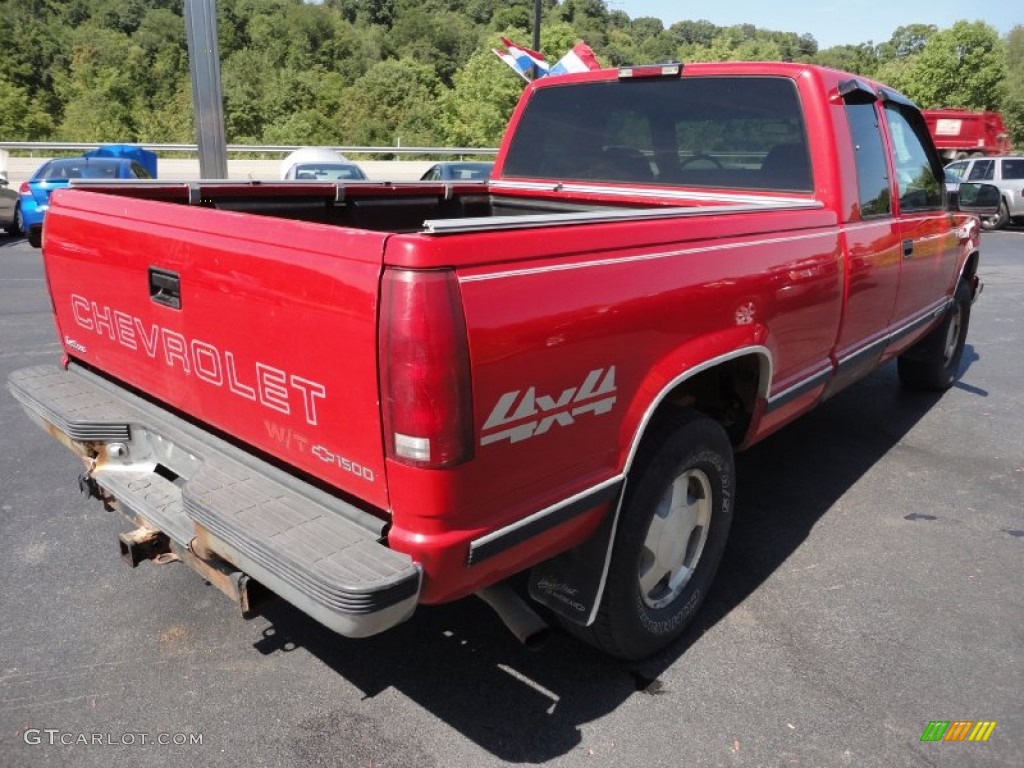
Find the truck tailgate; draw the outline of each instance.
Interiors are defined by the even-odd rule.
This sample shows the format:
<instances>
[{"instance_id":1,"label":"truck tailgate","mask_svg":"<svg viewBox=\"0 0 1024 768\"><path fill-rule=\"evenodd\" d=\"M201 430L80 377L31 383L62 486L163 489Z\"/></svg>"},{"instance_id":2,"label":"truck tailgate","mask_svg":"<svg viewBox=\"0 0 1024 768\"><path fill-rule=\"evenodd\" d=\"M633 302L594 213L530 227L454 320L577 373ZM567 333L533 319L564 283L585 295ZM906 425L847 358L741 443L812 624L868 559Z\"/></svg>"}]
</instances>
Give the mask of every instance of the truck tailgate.
<instances>
[{"instance_id":1,"label":"truck tailgate","mask_svg":"<svg viewBox=\"0 0 1024 768\"><path fill-rule=\"evenodd\" d=\"M201 422L386 510L387 506L378 394L376 329L382 254L387 234L76 190L58 192L47 216L43 255L62 345L68 355Z\"/></svg>"}]
</instances>

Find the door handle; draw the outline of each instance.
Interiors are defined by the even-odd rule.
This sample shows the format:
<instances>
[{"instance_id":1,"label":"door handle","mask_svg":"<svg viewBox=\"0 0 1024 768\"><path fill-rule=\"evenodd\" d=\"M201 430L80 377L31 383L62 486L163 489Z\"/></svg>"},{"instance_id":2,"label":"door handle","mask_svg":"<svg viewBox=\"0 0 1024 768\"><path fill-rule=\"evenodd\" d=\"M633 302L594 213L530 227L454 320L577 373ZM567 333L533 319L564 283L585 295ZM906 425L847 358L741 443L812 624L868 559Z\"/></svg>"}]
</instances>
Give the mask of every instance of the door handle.
<instances>
[{"instance_id":1,"label":"door handle","mask_svg":"<svg viewBox=\"0 0 1024 768\"><path fill-rule=\"evenodd\" d=\"M912 239L907 239L902 241L902 250L904 258L910 258L913 254L914 247L914 243Z\"/></svg>"},{"instance_id":2,"label":"door handle","mask_svg":"<svg viewBox=\"0 0 1024 768\"><path fill-rule=\"evenodd\" d=\"M178 273L163 269L153 267L149 267L148 271L149 281L149 293L152 301L161 305L176 309L181 309L180 277Z\"/></svg>"}]
</instances>

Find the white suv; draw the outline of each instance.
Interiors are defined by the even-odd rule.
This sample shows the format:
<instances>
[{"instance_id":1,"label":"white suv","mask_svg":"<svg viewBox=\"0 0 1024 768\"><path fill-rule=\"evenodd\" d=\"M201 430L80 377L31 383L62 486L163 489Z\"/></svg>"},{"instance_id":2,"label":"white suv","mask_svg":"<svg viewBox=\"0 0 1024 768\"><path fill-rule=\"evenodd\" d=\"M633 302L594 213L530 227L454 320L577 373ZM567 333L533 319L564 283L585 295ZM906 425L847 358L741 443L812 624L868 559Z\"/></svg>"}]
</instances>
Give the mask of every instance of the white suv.
<instances>
[{"instance_id":1,"label":"white suv","mask_svg":"<svg viewBox=\"0 0 1024 768\"><path fill-rule=\"evenodd\" d=\"M1002 203L998 212L990 217L983 217L981 221L983 228L991 230L1002 228L1012 219L1015 224L1024 224L1024 156L1002 156L1000 157L982 157L960 160L947 165L946 169L956 175L960 181L984 181L992 184L1000 189L1002 196Z\"/></svg>"}]
</instances>

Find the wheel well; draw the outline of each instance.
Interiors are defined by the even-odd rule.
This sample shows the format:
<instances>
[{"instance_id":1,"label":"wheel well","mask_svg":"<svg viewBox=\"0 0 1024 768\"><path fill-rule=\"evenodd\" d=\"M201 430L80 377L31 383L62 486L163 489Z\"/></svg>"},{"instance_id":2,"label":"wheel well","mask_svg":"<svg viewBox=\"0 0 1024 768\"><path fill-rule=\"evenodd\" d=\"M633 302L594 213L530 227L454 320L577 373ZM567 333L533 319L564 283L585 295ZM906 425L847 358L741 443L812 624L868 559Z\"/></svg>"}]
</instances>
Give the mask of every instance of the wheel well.
<instances>
[{"instance_id":1,"label":"wheel well","mask_svg":"<svg viewBox=\"0 0 1024 768\"><path fill-rule=\"evenodd\" d=\"M719 422L725 430L734 446L740 444L746 436L762 384L762 376L767 376L766 359L757 354L750 354L723 362L682 381L665 396L653 414L648 428L661 421L668 411L680 408L691 408L707 415Z\"/></svg>"},{"instance_id":2,"label":"wheel well","mask_svg":"<svg viewBox=\"0 0 1024 768\"><path fill-rule=\"evenodd\" d=\"M961 274L961 279L971 279L977 272L979 261L979 255L978 251L973 251L968 256Z\"/></svg>"}]
</instances>

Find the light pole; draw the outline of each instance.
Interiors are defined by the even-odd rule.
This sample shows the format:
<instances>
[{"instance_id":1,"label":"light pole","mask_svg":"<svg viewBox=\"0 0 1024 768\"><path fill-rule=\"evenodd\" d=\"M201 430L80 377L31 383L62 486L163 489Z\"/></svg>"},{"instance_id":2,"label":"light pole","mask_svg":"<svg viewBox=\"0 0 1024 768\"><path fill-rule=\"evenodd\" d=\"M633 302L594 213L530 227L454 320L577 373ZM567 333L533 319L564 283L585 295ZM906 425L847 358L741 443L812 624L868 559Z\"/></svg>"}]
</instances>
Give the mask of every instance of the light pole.
<instances>
[{"instance_id":1,"label":"light pole","mask_svg":"<svg viewBox=\"0 0 1024 768\"><path fill-rule=\"evenodd\" d=\"M532 34L533 32L532 45L533 50L539 52L540 48L541 5L541 0L534 0Z\"/></svg>"},{"instance_id":2,"label":"light pole","mask_svg":"<svg viewBox=\"0 0 1024 768\"><path fill-rule=\"evenodd\" d=\"M200 178L205 179L227 179L227 161L222 92L220 77L220 61L216 19L216 0L185 0L184 9L192 86L193 100L200 168Z\"/></svg>"}]
</instances>

